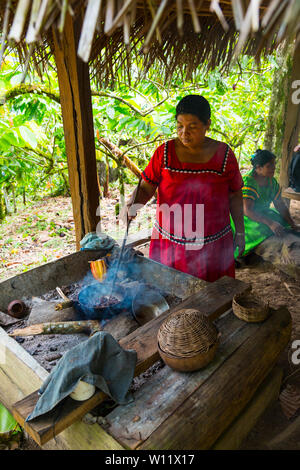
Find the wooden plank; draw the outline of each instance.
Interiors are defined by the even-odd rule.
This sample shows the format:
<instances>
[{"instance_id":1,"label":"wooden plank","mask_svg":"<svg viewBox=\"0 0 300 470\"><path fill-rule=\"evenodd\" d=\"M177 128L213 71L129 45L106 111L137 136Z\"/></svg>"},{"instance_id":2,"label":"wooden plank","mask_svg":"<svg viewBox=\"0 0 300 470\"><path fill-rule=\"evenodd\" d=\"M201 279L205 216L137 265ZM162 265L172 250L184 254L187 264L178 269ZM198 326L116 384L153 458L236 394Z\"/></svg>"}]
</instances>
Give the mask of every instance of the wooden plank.
<instances>
[{"instance_id":1,"label":"wooden plank","mask_svg":"<svg viewBox=\"0 0 300 470\"><path fill-rule=\"evenodd\" d=\"M286 198L295 200L300 201L300 192L296 192L296 191L289 187L283 190L282 189L282 194L281 194L283 198Z\"/></svg>"},{"instance_id":2,"label":"wooden plank","mask_svg":"<svg viewBox=\"0 0 300 470\"><path fill-rule=\"evenodd\" d=\"M102 250L96 251L79 251L42 265L38 267L12 277L0 282L0 310L5 312L10 301L17 299L21 299L33 296L40 296L59 286L69 285L83 279L90 269L88 262L99 258L105 256L106 251Z\"/></svg>"},{"instance_id":3,"label":"wooden plank","mask_svg":"<svg viewBox=\"0 0 300 470\"><path fill-rule=\"evenodd\" d=\"M74 217L77 249L81 248L79 243L86 233L95 231L100 218L96 215L99 204L99 190L97 180L97 175L92 106L88 64L84 63L77 55L77 49L81 26L81 16L73 17L67 11L64 30L60 36L54 28L53 31L54 52L57 69L60 96L69 173L69 177Z\"/></svg>"},{"instance_id":4,"label":"wooden plank","mask_svg":"<svg viewBox=\"0 0 300 470\"><path fill-rule=\"evenodd\" d=\"M115 408L106 418L108 424L107 431L126 448L134 449L141 444L170 416L210 377L245 340L255 333L257 326L253 324L248 324L236 318L230 310L222 322L217 322L218 328L221 334L221 341L216 355L213 361L205 368L196 372L189 373L177 372L165 366L146 382L134 395L134 402L127 405Z\"/></svg>"},{"instance_id":5,"label":"wooden plank","mask_svg":"<svg viewBox=\"0 0 300 470\"><path fill-rule=\"evenodd\" d=\"M127 242L126 243L126 247L133 248L149 242L151 238L152 229L147 229L128 236ZM122 241L118 242L121 246L122 242Z\"/></svg>"},{"instance_id":6,"label":"wooden plank","mask_svg":"<svg viewBox=\"0 0 300 470\"><path fill-rule=\"evenodd\" d=\"M283 372L281 368L275 366L257 390L253 397L242 412L219 438L212 448L214 450L237 450L260 417L269 405L277 399L279 394Z\"/></svg>"},{"instance_id":7,"label":"wooden plank","mask_svg":"<svg viewBox=\"0 0 300 470\"><path fill-rule=\"evenodd\" d=\"M105 394L101 392L95 393L92 398L83 402L76 401L68 397L64 400L52 411L44 415L29 423L25 421L26 417L32 412L39 398L37 391L36 391L15 404L12 409L12 413L14 417L18 422L39 445L41 446L57 435L76 421L82 418L87 413L98 405L102 401L106 398Z\"/></svg>"},{"instance_id":8,"label":"wooden plank","mask_svg":"<svg viewBox=\"0 0 300 470\"><path fill-rule=\"evenodd\" d=\"M43 382L49 374L27 351L13 339L8 336L4 330L0 327L0 355L1 359L0 364L0 400L12 413L12 407L15 402L25 397L41 386ZM97 424L93 425L86 424L81 421L77 421L64 431L59 434L55 439L43 445L43 449L52 450L62 449L83 450L122 450L122 447Z\"/></svg>"},{"instance_id":9,"label":"wooden plank","mask_svg":"<svg viewBox=\"0 0 300 470\"><path fill-rule=\"evenodd\" d=\"M98 391L88 400L79 403L70 399L66 408L66 413L62 413L56 420L53 420L53 413L35 420L31 422L25 423L25 419L34 407L37 400L37 395L30 395L20 402L14 404L12 410L14 417L22 426L26 426L26 430L39 445L43 445L45 443L55 435L65 429L75 421L91 410L105 399L106 397L102 392ZM251 287L241 281L225 277L213 283L184 301L180 305L186 308L198 308L212 319L225 312L231 305L233 295L238 292L243 292ZM157 349L157 332L163 320L172 312L178 310L181 306L177 306L176 308L169 310L162 315L132 333L120 341L120 345L125 349L133 349L137 351L137 363L135 371L135 377L147 369L160 358Z\"/></svg>"},{"instance_id":10,"label":"wooden plank","mask_svg":"<svg viewBox=\"0 0 300 470\"><path fill-rule=\"evenodd\" d=\"M211 448L224 431L234 420L253 396L255 392L275 363L280 353L289 342L291 333L291 317L289 311L283 307L277 310L272 310L272 314L265 322L256 325L256 331L223 363L222 367L218 368L202 386L195 391L144 443L140 445L137 449L154 449L199 450Z\"/></svg>"}]
</instances>

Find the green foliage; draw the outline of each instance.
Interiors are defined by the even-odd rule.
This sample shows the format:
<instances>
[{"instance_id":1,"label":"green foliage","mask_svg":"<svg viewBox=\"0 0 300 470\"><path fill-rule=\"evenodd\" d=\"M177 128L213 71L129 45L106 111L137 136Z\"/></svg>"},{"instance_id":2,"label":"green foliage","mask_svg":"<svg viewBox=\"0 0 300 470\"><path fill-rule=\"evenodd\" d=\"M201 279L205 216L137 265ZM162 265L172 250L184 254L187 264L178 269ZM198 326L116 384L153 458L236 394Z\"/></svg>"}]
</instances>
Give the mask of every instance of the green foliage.
<instances>
[{"instance_id":1,"label":"green foliage","mask_svg":"<svg viewBox=\"0 0 300 470\"><path fill-rule=\"evenodd\" d=\"M175 119L175 107L179 99L190 93L202 94L209 100L212 110L212 123L208 136L225 141L233 148L242 168L249 164L249 157L257 147L262 145L269 105L272 83L273 72L277 65L275 58L271 57L262 64L262 68L258 71L252 58L244 56L227 76L219 68L209 73L199 72L192 83L177 79L167 88L163 85L158 71L152 70L145 79L130 87L119 83L114 90L96 90L96 84L92 82L93 96L93 111L95 132L96 158L105 161L108 157L111 168L119 166L120 181L128 183L136 182L136 177L105 149L100 145L99 137L106 137L117 146L143 170L155 149L163 140L172 138L176 134ZM13 91L11 99L6 100L0 97L0 188L6 188L10 193L14 189L18 204L26 196L26 201L50 195L65 194L68 189L67 184L68 179L63 127L60 106L49 94L33 91L25 93L26 85L18 95L15 88L20 82L21 73L15 58L9 56L0 73L1 96ZM50 67L43 84L37 76L30 76L31 84L48 86L50 91L58 93L57 77Z\"/></svg>"}]
</instances>

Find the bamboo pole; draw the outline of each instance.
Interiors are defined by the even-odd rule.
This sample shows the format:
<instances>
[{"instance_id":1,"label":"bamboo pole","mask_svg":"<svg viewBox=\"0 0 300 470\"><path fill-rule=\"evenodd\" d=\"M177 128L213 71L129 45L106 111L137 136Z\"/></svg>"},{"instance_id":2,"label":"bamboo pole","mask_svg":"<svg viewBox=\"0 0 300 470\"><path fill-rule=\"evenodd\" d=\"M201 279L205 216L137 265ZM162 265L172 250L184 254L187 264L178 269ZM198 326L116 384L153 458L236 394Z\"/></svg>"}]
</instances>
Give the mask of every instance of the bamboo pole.
<instances>
[{"instance_id":1,"label":"bamboo pole","mask_svg":"<svg viewBox=\"0 0 300 470\"><path fill-rule=\"evenodd\" d=\"M84 19L82 27L77 53L78 55L84 62L88 62L90 55L98 17L101 9L102 0L89 0Z\"/></svg>"},{"instance_id":2,"label":"bamboo pole","mask_svg":"<svg viewBox=\"0 0 300 470\"><path fill-rule=\"evenodd\" d=\"M13 24L12 25L9 34L8 39L11 40L18 42L20 41L27 15L29 7L30 7L30 0L19 0L16 12L14 16Z\"/></svg>"},{"instance_id":3,"label":"bamboo pole","mask_svg":"<svg viewBox=\"0 0 300 470\"><path fill-rule=\"evenodd\" d=\"M8 29L9 16L10 14L11 0L7 0L6 6L3 23L2 34L1 42L0 59L0 68L1 68L3 57L4 52L6 48L6 41Z\"/></svg>"},{"instance_id":4,"label":"bamboo pole","mask_svg":"<svg viewBox=\"0 0 300 470\"><path fill-rule=\"evenodd\" d=\"M38 17L39 11L41 4L41 0L33 0L33 4L31 10L30 20L25 39L27 43L31 43L35 41L36 39L36 22Z\"/></svg>"},{"instance_id":5,"label":"bamboo pole","mask_svg":"<svg viewBox=\"0 0 300 470\"><path fill-rule=\"evenodd\" d=\"M118 24L126 15L133 3L133 0L128 0L124 2L123 6L112 21L110 25L109 24L105 25L104 31L106 35L111 35L115 29L118 25Z\"/></svg>"},{"instance_id":6,"label":"bamboo pole","mask_svg":"<svg viewBox=\"0 0 300 470\"><path fill-rule=\"evenodd\" d=\"M168 2L168 0L162 0L160 4L155 17L153 21L150 29L145 40L143 48L144 52L147 52L149 47L150 42L152 38L153 34L156 29L158 25L165 8Z\"/></svg>"},{"instance_id":7,"label":"bamboo pole","mask_svg":"<svg viewBox=\"0 0 300 470\"><path fill-rule=\"evenodd\" d=\"M193 26L196 33L200 33L201 32L201 28L199 20L195 6L193 0L188 0L190 11L193 23Z\"/></svg>"}]
</instances>

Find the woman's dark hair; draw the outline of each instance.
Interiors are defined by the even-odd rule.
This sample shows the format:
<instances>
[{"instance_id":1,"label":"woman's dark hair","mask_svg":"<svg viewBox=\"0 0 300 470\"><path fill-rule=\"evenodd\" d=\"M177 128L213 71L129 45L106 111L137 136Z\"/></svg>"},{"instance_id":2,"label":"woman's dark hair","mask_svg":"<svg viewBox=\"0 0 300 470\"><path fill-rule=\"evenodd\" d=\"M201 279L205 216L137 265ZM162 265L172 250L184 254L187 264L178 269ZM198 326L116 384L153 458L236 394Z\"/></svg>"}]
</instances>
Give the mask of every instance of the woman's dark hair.
<instances>
[{"instance_id":1,"label":"woman's dark hair","mask_svg":"<svg viewBox=\"0 0 300 470\"><path fill-rule=\"evenodd\" d=\"M196 116L206 125L211 116L211 111L209 103L203 96L197 95L187 95L179 101L176 107L176 120L180 114L191 114Z\"/></svg>"},{"instance_id":2,"label":"woman's dark hair","mask_svg":"<svg viewBox=\"0 0 300 470\"><path fill-rule=\"evenodd\" d=\"M265 165L267 163L274 159L276 159L276 156L271 152L267 150L265 150L257 149L255 153L251 156L251 162L254 169L258 166L261 167Z\"/></svg>"}]
</instances>

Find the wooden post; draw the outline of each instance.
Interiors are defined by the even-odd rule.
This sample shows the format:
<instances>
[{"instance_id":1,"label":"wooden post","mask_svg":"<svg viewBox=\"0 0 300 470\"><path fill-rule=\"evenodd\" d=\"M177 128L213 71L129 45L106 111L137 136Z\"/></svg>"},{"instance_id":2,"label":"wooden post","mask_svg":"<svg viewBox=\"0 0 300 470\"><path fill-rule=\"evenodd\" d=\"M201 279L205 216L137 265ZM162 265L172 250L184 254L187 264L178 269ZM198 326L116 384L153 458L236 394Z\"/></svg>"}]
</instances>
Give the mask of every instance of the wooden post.
<instances>
[{"instance_id":1,"label":"wooden post","mask_svg":"<svg viewBox=\"0 0 300 470\"><path fill-rule=\"evenodd\" d=\"M300 95L299 91L300 85L300 35L299 33L295 46L293 58L293 62L289 92L289 96L287 105L285 126L282 149L282 154L280 176L280 186L284 188L288 187L288 168L294 148L298 142L300 127L300 106L299 99Z\"/></svg>"},{"instance_id":2,"label":"wooden post","mask_svg":"<svg viewBox=\"0 0 300 470\"><path fill-rule=\"evenodd\" d=\"M79 243L85 234L96 230L98 220L96 214L99 203L99 191L97 181L97 175L91 95L88 63L84 63L77 55L77 48L80 34L81 18L74 19L67 13L64 30L61 35L53 27L54 51L57 68L61 104L68 164L70 185L75 226L77 250L80 246Z\"/></svg>"}]
</instances>

